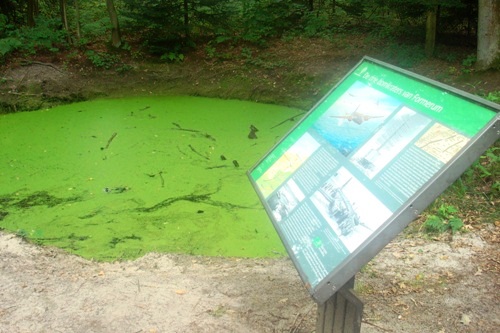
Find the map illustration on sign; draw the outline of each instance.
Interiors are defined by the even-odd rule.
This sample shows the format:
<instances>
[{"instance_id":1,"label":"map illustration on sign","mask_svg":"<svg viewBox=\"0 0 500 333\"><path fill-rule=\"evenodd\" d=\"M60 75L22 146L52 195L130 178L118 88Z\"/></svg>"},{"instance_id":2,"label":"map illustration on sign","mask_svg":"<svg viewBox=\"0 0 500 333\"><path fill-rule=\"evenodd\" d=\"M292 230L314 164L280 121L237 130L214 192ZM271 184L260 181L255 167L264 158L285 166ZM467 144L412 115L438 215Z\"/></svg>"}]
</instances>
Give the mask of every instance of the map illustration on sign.
<instances>
[{"instance_id":1,"label":"map illustration on sign","mask_svg":"<svg viewBox=\"0 0 500 333\"><path fill-rule=\"evenodd\" d=\"M498 139L498 131L492 130L498 119L498 105L481 100L463 96L452 89L378 61L366 57L333 89L264 157L248 173L251 181L306 286L316 300L323 300L350 277L346 272L354 272L361 267L349 266L350 261L360 262L364 260L352 260L358 256L372 256L385 245L377 241L376 236L383 231L395 235L416 216L414 205L418 206L439 194L446 187L433 188L432 184L440 184L443 172L458 162L465 151L488 129L488 140ZM473 155L476 159L482 153L476 148Z\"/></svg>"}]
</instances>

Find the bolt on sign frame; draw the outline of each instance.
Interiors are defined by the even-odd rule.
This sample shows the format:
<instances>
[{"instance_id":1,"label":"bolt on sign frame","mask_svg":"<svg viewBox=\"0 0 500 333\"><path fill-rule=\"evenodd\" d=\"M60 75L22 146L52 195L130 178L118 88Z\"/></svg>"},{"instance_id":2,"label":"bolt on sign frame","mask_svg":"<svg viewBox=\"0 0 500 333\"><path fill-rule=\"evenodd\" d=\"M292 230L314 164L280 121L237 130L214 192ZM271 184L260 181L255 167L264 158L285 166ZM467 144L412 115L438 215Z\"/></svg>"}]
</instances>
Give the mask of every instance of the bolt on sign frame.
<instances>
[{"instance_id":1,"label":"bolt on sign frame","mask_svg":"<svg viewBox=\"0 0 500 333\"><path fill-rule=\"evenodd\" d=\"M331 90L254 166L248 172L248 176L308 291L317 303L324 303L395 237L450 185L500 137L499 105L369 57L365 57Z\"/></svg>"}]
</instances>

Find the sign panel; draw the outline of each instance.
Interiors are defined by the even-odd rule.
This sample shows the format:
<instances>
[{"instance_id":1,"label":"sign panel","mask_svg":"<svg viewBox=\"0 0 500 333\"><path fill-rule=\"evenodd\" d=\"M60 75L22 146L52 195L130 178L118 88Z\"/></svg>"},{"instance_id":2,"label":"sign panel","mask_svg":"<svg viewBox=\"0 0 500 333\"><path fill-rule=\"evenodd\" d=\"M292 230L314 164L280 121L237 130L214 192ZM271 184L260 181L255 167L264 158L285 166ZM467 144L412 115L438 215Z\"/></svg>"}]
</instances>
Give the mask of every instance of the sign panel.
<instances>
[{"instance_id":1,"label":"sign panel","mask_svg":"<svg viewBox=\"0 0 500 333\"><path fill-rule=\"evenodd\" d=\"M332 90L265 156L247 173L251 181L309 292L317 302L323 303L370 260L489 147L499 138L499 114L500 106L371 58L366 57Z\"/></svg>"}]
</instances>

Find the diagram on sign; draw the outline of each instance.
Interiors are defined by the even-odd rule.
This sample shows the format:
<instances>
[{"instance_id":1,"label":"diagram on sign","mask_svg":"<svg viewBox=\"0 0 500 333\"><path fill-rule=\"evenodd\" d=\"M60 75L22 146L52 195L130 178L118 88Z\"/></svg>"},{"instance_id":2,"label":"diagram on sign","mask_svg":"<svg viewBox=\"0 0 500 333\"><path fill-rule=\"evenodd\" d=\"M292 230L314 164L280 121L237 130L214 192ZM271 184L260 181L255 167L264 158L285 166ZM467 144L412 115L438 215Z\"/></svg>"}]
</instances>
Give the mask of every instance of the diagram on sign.
<instances>
[{"instance_id":1,"label":"diagram on sign","mask_svg":"<svg viewBox=\"0 0 500 333\"><path fill-rule=\"evenodd\" d=\"M469 142L468 138L438 123L432 126L432 128L419 139L416 144L419 148L425 151L439 160L444 163L446 163L454 156Z\"/></svg>"}]
</instances>

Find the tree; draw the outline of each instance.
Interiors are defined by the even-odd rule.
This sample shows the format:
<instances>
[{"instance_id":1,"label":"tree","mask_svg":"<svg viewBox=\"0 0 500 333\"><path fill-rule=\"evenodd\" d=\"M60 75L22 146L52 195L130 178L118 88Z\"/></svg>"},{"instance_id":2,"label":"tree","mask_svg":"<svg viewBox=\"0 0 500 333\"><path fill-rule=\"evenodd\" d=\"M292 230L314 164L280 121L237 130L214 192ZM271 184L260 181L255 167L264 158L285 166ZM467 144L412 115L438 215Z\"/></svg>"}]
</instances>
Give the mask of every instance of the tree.
<instances>
[{"instance_id":1,"label":"tree","mask_svg":"<svg viewBox=\"0 0 500 333\"><path fill-rule=\"evenodd\" d=\"M21 17L19 17L19 11L15 9L21 6L20 5L17 0L1 0L0 3L0 13L4 15L10 23L15 23L15 24L19 23L20 20L21 22Z\"/></svg>"},{"instance_id":2,"label":"tree","mask_svg":"<svg viewBox=\"0 0 500 333\"><path fill-rule=\"evenodd\" d=\"M477 62L476 66L480 69L486 69L494 66L496 62L500 62L500 2L497 0L479 0L478 29ZM500 67L500 64L497 63L496 66Z\"/></svg>"},{"instance_id":3,"label":"tree","mask_svg":"<svg viewBox=\"0 0 500 333\"><path fill-rule=\"evenodd\" d=\"M34 27L36 23L35 24L35 19L38 15L40 11L39 8L39 4L38 0L28 0L27 5L27 25L30 27Z\"/></svg>"},{"instance_id":4,"label":"tree","mask_svg":"<svg viewBox=\"0 0 500 333\"><path fill-rule=\"evenodd\" d=\"M425 53L427 57L432 57L434 54L437 29L438 6L433 6L427 10L426 30L425 47Z\"/></svg>"},{"instance_id":5,"label":"tree","mask_svg":"<svg viewBox=\"0 0 500 333\"><path fill-rule=\"evenodd\" d=\"M120 47L122 43L121 39L121 35L118 18L116 10L114 4L113 0L106 0L107 9L108 11L112 27L111 34L111 42L112 46L118 48Z\"/></svg>"},{"instance_id":6,"label":"tree","mask_svg":"<svg viewBox=\"0 0 500 333\"><path fill-rule=\"evenodd\" d=\"M67 14L67 5L66 0L61 0L59 1L60 5L60 13L62 26L65 31L68 32L69 32L69 29ZM68 34L68 42L70 42L70 37L69 33Z\"/></svg>"},{"instance_id":7,"label":"tree","mask_svg":"<svg viewBox=\"0 0 500 333\"><path fill-rule=\"evenodd\" d=\"M80 13L79 0L75 0L75 12L76 30L77 40L80 40L81 38L81 32L80 17Z\"/></svg>"}]
</instances>

